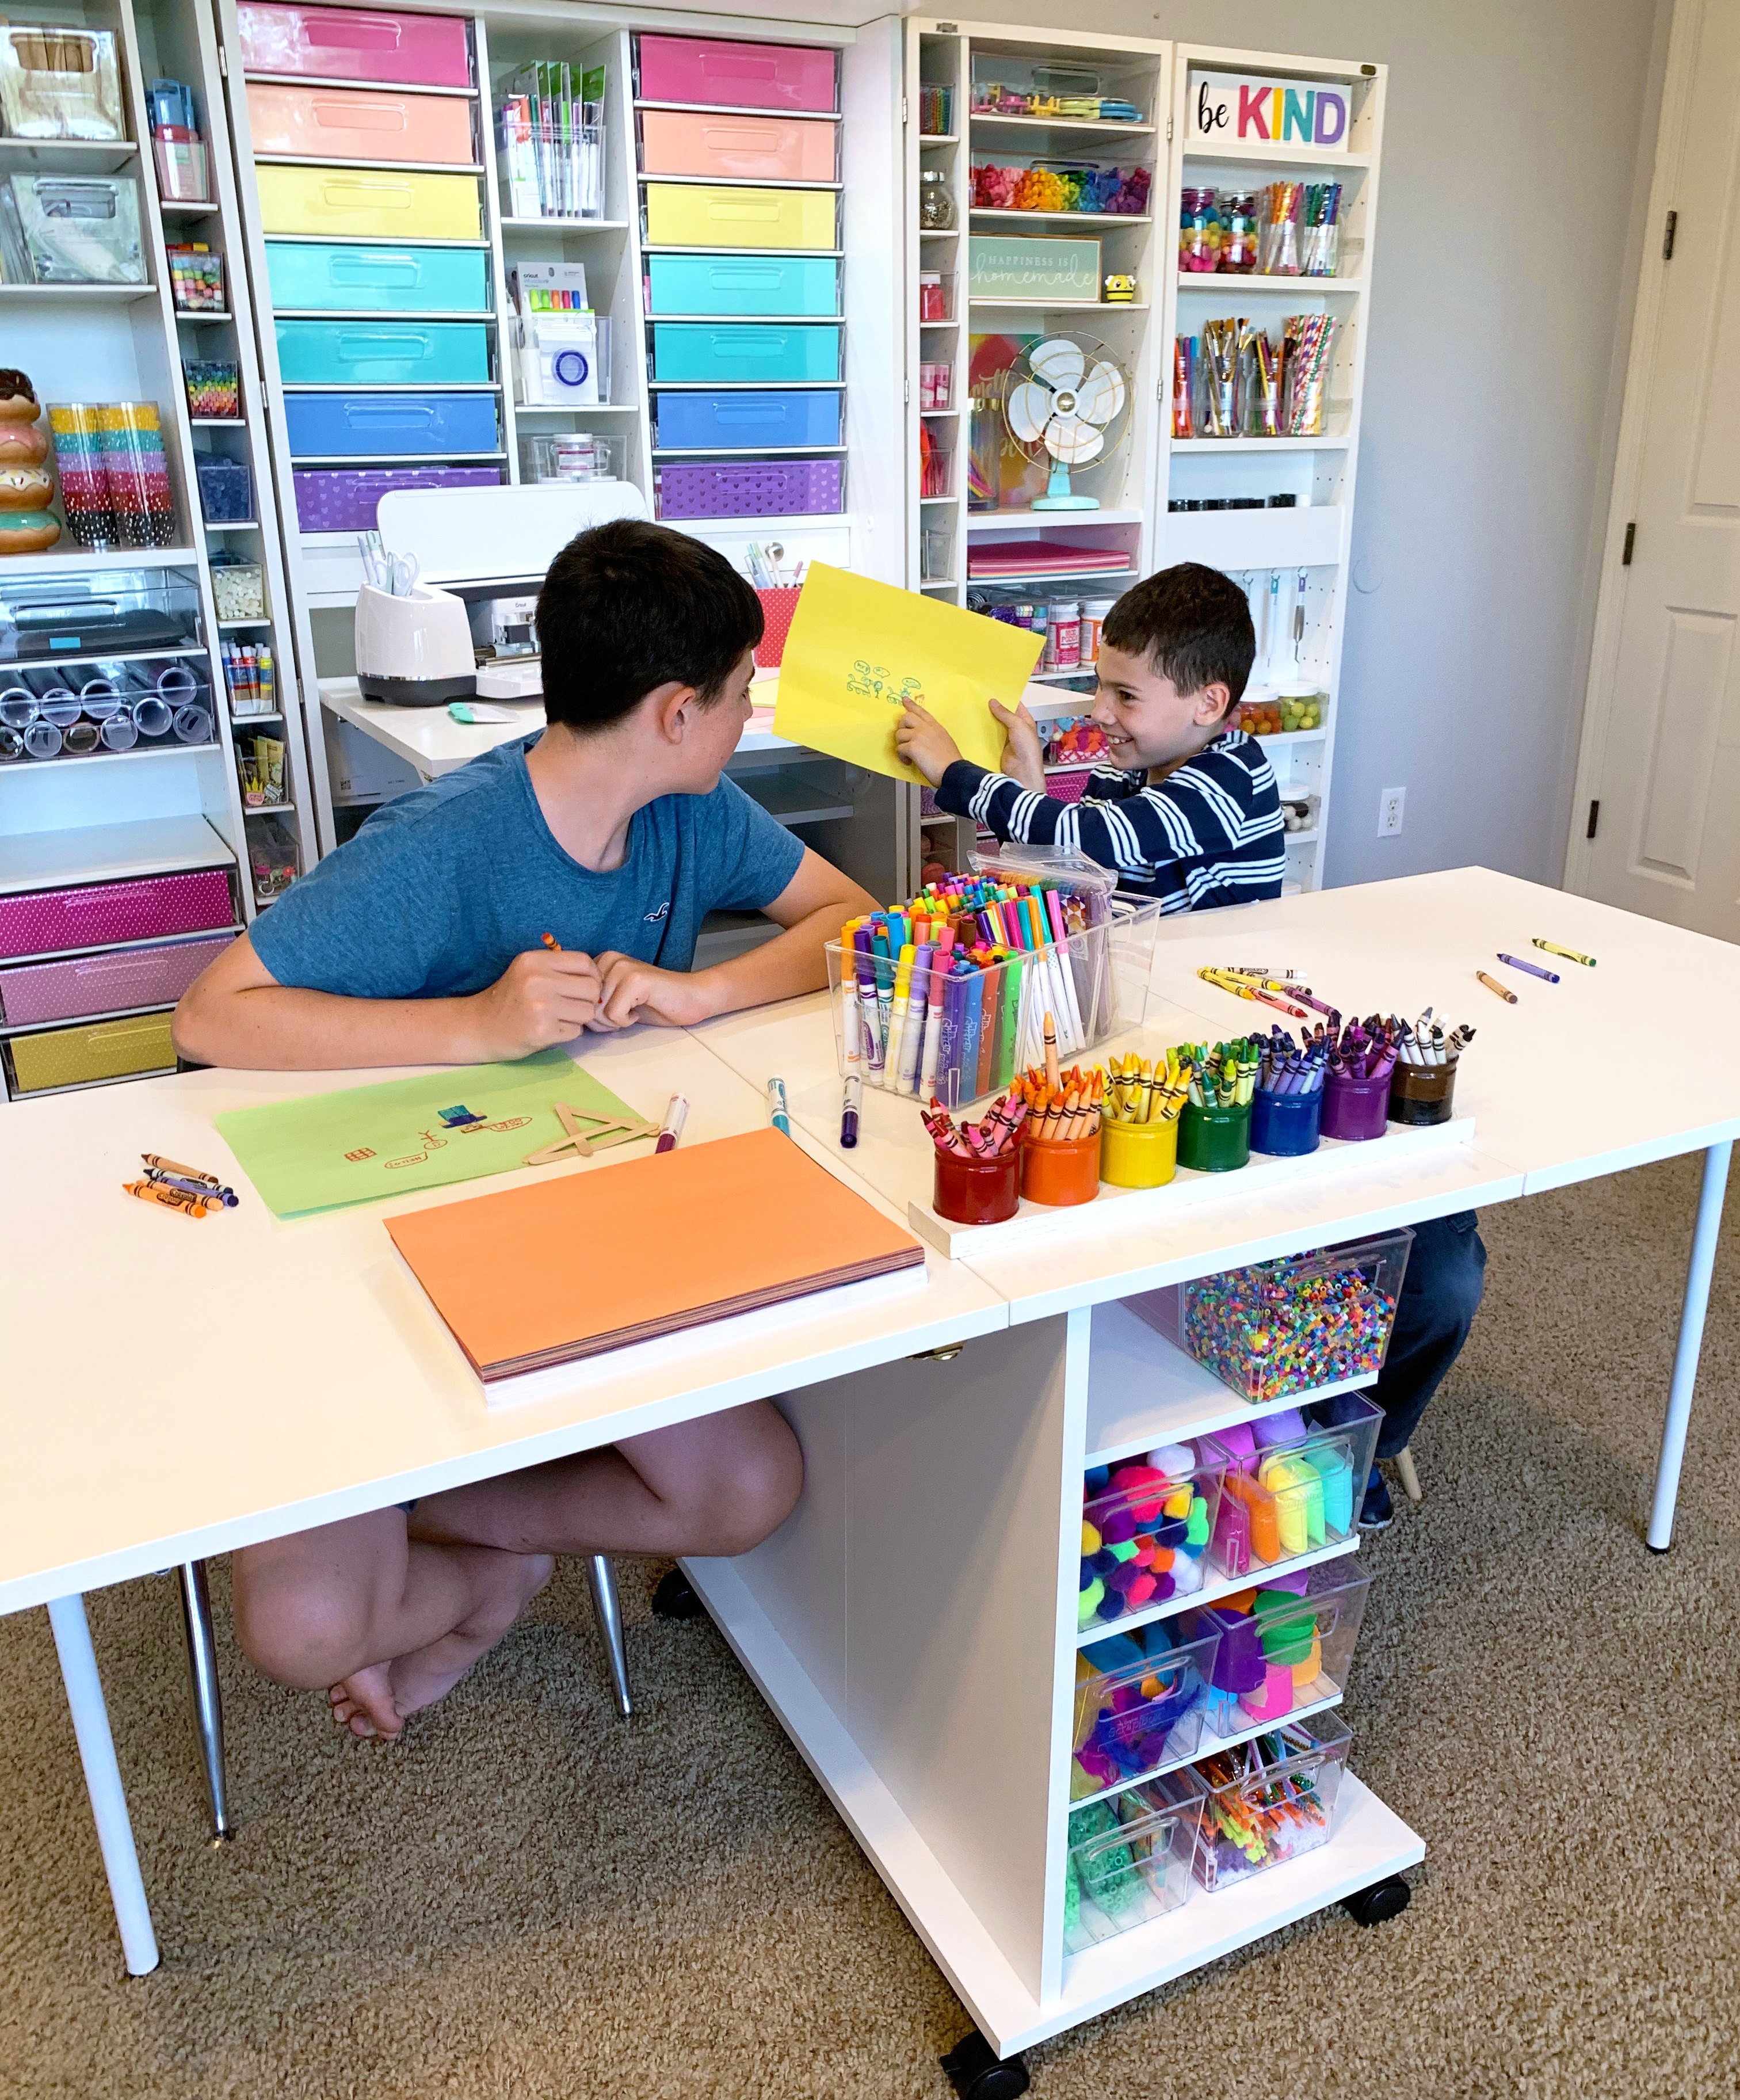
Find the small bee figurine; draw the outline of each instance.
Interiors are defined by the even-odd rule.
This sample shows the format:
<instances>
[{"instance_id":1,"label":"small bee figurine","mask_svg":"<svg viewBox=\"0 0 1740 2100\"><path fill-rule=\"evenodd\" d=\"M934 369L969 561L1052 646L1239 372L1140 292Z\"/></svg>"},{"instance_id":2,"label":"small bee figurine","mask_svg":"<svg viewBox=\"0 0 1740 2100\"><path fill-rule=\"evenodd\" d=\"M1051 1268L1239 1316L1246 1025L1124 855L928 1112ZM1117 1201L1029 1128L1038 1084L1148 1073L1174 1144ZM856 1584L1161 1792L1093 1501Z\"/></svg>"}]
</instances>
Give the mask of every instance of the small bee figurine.
<instances>
[{"instance_id":1,"label":"small bee figurine","mask_svg":"<svg viewBox=\"0 0 1740 2100\"><path fill-rule=\"evenodd\" d=\"M1136 289L1136 278L1131 275L1113 273L1107 275L1103 280L1103 298L1106 303L1129 303L1134 301Z\"/></svg>"}]
</instances>

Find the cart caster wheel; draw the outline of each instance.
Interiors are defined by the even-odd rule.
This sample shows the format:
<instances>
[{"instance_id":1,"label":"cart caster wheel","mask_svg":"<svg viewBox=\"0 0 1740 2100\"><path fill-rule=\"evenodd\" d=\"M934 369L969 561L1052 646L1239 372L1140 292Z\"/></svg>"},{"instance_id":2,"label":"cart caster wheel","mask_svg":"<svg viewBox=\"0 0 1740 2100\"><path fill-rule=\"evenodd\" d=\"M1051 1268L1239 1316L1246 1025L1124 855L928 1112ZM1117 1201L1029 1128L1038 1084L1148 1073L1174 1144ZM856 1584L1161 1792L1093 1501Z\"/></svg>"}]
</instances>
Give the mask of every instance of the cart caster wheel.
<instances>
[{"instance_id":1,"label":"cart caster wheel","mask_svg":"<svg viewBox=\"0 0 1740 2100\"><path fill-rule=\"evenodd\" d=\"M940 2062L960 2100L1013 2100L1029 2091L1030 2082L1024 2061L1019 2054L1004 2060L996 2057L983 2036L975 2028Z\"/></svg>"},{"instance_id":2,"label":"cart caster wheel","mask_svg":"<svg viewBox=\"0 0 1740 2100\"><path fill-rule=\"evenodd\" d=\"M672 1567L657 1583L650 1606L655 1617L674 1621L690 1621L704 1615L705 1605L680 1568Z\"/></svg>"},{"instance_id":3,"label":"cart caster wheel","mask_svg":"<svg viewBox=\"0 0 1740 2100\"><path fill-rule=\"evenodd\" d=\"M1411 1887L1400 1876L1392 1876L1341 1899L1343 1907L1361 1927L1374 1926L1400 1915L1411 1901Z\"/></svg>"}]
</instances>

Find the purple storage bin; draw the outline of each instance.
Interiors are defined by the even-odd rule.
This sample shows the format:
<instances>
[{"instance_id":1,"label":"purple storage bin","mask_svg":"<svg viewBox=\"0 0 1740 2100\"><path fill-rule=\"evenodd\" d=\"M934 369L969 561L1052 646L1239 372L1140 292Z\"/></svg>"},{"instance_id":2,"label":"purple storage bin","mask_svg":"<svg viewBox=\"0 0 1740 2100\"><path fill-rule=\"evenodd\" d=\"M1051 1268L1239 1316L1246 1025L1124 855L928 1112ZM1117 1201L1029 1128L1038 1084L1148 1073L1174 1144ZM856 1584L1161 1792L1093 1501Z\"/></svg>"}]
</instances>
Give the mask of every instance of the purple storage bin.
<instances>
[{"instance_id":1,"label":"purple storage bin","mask_svg":"<svg viewBox=\"0 0 1740 2100\"><path fill-rule=\"evenodd\" d=\"M187 942L165 946L117 950L102 955L20 968L0 973L0 1017L11 1026L56 1021L175 1002L212 960L231 943L233 934L214 940Z\"/></svg>"},{"instance_id":2,"label":"purple storage bin","mask_svg":"<svg viewBox=\"0 0 1740 2100\"><path fill-rule=\"evenodd\" d=\"M1320 1136L1342 1140L1368 1140L1385 1135L1390 1079L1388 1073L1380 1079L1360 1080L1330 1075L1324 1083Z\"/></svg>"},{"instance_id":3,"label":"purple storage bin","mask_svg":"<svg viewBox=\"0 0 1740 2100\"><path fill-rule=\"evenodd\" d=\"M393 491L500 486L502 476L497 466L454 466L400 469L339 469L294 471L292 476L300 528L305 532L363 532L376 529L377 505L382 495Z\"/></svg>"},{"instance_id":4,"label":"purple storage bin","mask_svg":"<svg viewBox=\"0 0 1740 2100\"><path fill-rule=\"evenodd\" d=\"M16 957L47 954L232 926L236 917L229 870L219 867L90 886L29 892L0 897L0 957Z\"/></svg>"},{"instance_id":5,"label":"purple storage bin","mask_svg":"<svg viewBox=\"0 0 1740 2100\"><path fill-rule=\"evenodd\" d=\"M842 462L836 458L722 463L667 464L659 474L659 516L665 520L837 514L842 510Z\"/></svg>"}]
</instances>

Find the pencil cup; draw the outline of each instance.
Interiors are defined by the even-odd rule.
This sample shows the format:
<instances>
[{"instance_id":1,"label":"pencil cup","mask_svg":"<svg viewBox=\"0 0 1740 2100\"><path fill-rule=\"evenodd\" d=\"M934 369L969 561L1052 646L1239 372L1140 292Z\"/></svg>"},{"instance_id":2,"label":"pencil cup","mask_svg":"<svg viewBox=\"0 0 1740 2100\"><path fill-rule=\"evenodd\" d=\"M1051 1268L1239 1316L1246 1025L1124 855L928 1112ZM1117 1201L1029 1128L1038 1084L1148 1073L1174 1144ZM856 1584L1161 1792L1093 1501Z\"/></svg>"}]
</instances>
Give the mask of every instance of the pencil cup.
<instances>
[{"instance_id":1,"label":"pencil cup","mask_svg":"<svg viewBox=\"0 0 1740 2100\"><path fill-rule=\"evenodd\" d=\"M1382 1136L1385 1131L1391 1075L1363 1080L1331 1074L1325 1082L1321 1121L1322 1136L1343 1140L1364 1140Z\"/></svg>"},{"instance_id":2,"label":"pencil cup","mask_svg":"<svg viewBox=\"0 0 1740 2100\"><path fill-rule=\"evenodd\" d=\"M1388 1114L1391 1120L1404 1124L1421 1125L1438 1124L1451 1118L1457 1065L1454 1063L1421 1066L1399 1062L1392 1071Z\"/></svg>"},{"instance_id":3,"label":"pencil cup","mask_svg":"<svg viewBox=\"0 0 1740 2100\"><path fill-rule=\"evenodd\" d=\"M1176 1118L1140 1125L1108 1121L1102 1127L1099 1178L1111 1185L1134 1189L1161 1186L1173 1180L1177 1166L1178 1124Z\"/></svg>"},{"instance_id":4,"label":"pencil cup","mask_svg":"<svg viewBox=\"0 0 1740 2100\"><path fill-rule=\"evenodd\" d=\"M989 1224L1003 1221L1015 1215L1020 1197L1020 1162L1017 1149L1012 1147L1002 1154L988 1158L965 1158L940 1152L936 1154L932 1206L940 1217L963 1224Z\"/></svg>"},{"instance_id":5,"label":"pencil cup","mask_svg":"<svg viewBox=\"0 0 1740 2100\"><path fill-rule=\"evenodd\" d=\"M1306 1093L1282 1093L1258 1089L1251 1108L1250 1149L1271 1156L1297 1156L1316 1150L1319 1142L1323 1097L1321 1088Z\"/></svg>"},{"instance_id":6,"label":"pencil cup","mask_svg":"<svg viewBox=\"0 0 1740 2100\"><path fill-rule=\"evenodd\" d=\"M1222 1172L1242 1167L1249 1160L1252 1108L1249 1103L1224 1108L1200 1107L1187 1102L1182 1111L1177 1155L1178 1164L1199 1171Z\"/></svg>"},{"instance_id":7,"label":"pencil cup","mask_svg":"<svg viewBox=\"0 0 1740 2100\"><path fill-rule=\"evenodd\" d=\"M1098 1132L1090 1137L1048 1142L1029 1139L1024 1132L1019 1142L1021 1158L1021 1193L1034 1202L1056 1207L1078 1205L1095 1199L1099 1191L1101 1139Z\"/></svg>"}]
</instances>

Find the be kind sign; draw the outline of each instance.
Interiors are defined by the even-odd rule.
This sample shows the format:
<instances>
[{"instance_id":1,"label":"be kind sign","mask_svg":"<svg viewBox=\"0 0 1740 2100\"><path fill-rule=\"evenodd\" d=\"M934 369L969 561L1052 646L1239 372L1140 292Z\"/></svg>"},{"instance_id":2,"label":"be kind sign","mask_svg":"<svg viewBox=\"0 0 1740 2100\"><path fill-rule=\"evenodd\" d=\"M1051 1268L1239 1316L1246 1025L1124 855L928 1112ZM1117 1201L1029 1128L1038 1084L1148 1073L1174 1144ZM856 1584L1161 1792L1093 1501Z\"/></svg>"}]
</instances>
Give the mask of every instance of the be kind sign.
<instances>
[{"instance_id":1,"label":"be kind sign","mask_svg":"<svg viewBox=\"0 0 1740 2100\"><path fill-rule=\"evenodd\" d=\"M1192 77L1189 139L1193 146L1261 143L1293 144L1318 150L1348 150L1349 97L1345 88L1315 82L1225 74L1203 74Z\"/></svg>"}]
</instances>

